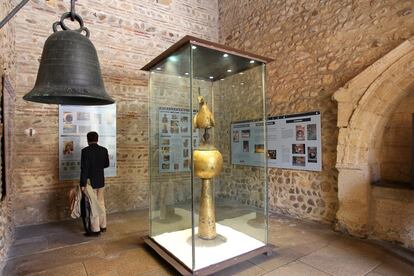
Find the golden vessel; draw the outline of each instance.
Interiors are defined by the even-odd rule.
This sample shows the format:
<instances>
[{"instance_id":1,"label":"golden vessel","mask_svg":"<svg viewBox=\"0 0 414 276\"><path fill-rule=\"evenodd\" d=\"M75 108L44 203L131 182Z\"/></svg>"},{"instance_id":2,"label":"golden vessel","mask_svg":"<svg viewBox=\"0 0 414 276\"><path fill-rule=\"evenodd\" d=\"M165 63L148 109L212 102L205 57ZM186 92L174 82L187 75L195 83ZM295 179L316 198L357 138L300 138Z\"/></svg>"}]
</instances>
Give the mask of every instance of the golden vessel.
<instances>
[{"instance_id":1,"label":"golden vessel","mask_svg":"<svg viewBox=\"0 0 414 276\"><path fill-rule=\"evenodd\" d=\"M198 99L200 105L198 113L194 117L194 127L204 129L203 141L198 149L194 150L193 156L194 164L194 170L195 176L201 178L202 182L200 201L198 235L200 238L209 240L214 239L217 235L215 221L215 211L212 178L220 174L223 163L223 159L221 154L213 145L209 144L209 138L208 129L214 126L214 120L213 115L209 109L203 97L199 95Z\"/></svg>"},{"instance_id":2,"label":"golden vessel","mask_svg":"<svg viewBox=\"0 0 414 276\"><path fill-rule=\"evenodd\" d=\"M218 175L221 171L223 163L222 155L214 146L206 144L201 144L198 149L195 150L193 155L194 163L194 172L196 176L202 179L210 179Z\"/></svg>"}]
</instances>

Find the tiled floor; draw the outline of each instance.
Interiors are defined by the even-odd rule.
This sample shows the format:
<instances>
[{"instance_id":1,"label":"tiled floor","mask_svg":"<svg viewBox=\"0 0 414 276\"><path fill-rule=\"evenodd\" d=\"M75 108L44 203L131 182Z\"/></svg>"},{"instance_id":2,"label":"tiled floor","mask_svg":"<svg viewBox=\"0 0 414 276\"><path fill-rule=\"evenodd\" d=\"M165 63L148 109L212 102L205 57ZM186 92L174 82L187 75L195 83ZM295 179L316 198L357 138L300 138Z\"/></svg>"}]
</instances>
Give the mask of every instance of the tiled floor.
<instances>
[{"instance_id":1,"label":"tiled floor","mask_svg":"<svg viewBox=\"0 0 414 276\"><path fill-rule=\"evenodd\" d=\"M11 250L10 255L3 272L3 276L22 275L90 276L167 275L176 275L175 271L143 244L141 237L147 234L148 226L148 218L146 210L109 215L108 231L97 238L83 238L81 222L77 220L33 226L17 228L16 240ZM414 275L414 266L407 263L378 246L364 241L343 236L333 232L326 226L304 222L280 216L272 216L270 221L269 241L276 246L274 254L270 257L262 255L221 271L215 275L291 275Z\"/></svg>"}]
</instances>

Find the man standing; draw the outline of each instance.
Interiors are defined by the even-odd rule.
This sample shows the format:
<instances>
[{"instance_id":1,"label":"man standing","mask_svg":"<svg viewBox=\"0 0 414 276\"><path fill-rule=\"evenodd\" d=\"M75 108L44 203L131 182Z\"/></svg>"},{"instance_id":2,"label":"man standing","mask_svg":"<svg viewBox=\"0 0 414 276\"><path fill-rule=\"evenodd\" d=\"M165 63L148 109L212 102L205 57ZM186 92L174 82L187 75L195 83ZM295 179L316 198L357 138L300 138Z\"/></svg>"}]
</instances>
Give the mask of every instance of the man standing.
<instances>
[{"instance_id":1,"label":"man standing","mask_svg":"<svg viewBox=\"0 0 414 276\"><path fill-rule=\"evenodd\" d=\"M102 215L91 218L91 232L87 232L85 236L98 236L102 232L106 232L106 211L104 201L104 168L109 167L109 161L108 150L104 147L98 145L98 132L89 132L87 135L88 146L82 149L81 156L81 166L80 185L83 192L87 184L88 178L92 187L97 197L98 202L103 211Z\"/></svg>"}]
</instances>

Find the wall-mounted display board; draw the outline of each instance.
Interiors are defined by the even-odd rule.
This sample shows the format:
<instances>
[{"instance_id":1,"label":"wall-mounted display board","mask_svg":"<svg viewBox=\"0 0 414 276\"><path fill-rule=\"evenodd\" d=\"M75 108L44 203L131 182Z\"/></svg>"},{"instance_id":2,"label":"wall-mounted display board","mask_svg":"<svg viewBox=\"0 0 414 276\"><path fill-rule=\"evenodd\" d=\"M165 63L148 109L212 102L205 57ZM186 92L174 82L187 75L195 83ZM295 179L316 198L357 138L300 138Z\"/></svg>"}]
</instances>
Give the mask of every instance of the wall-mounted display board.
<instances>
[{"instance_id":1,"label":"wall-mounted display board","mask_svg":"<svg viewBox=\"0 0 414 276\"><path fill-rule=\"evenodd\" d=\"M111 177L116 176L116 104L111 105L97 106L81 106L59 105L59 176L60 180L64 180L79 179L80 173L81 149L88 146L86 134L91 131L96 131L99 135L99 139L98 144L107 148L110 161L110 166L104 170L105 177Z\"/></svg>"},{"instance_id":2,"label":"wall-mounted display board","mask_svg":"<svg viewBox=\"0 0 414 276\"><path fill-rule=\"evenodd\" d=\"M264 136L263 121L254 120L250 121L246 121L236 122L231 124L232 144L231 151L232 149L232 164L239 165L260 166L264 166L264 146L263 142L264 140Z\"/></svg>"},{"instance_id":3,"label":"wall-mounted display board","mask_svg":"<svg viewBox=\"0 0 414 276\"><path fill-rule=\"evenodd\" d=\"M320 112L315 112L269 117L267 123L267 155L268 167L317 171L322 171L321 123ZM262 166L264 162L263 152L264 148L262 144L256 142L264 135L263 124L261 121L245 121L232 123L231 127L232 141L232 164L239 165Z\"/></svg>"},{"instance_id":4,"label":"wall-mounted display board","mask_svg":"<svg viewBox=\"0 0 414 276\"><path fill-rule=\"evenodd\" d=\"M159 110L159 173L174 172L190 172L191 156L191 130L192 118L197 111L194 111L191 116L189 109L169 107L160 107ZM199 137L199 133L198 129L194 129L193 140L194 149L198 147Z\"/></svg>"}]
</instances>

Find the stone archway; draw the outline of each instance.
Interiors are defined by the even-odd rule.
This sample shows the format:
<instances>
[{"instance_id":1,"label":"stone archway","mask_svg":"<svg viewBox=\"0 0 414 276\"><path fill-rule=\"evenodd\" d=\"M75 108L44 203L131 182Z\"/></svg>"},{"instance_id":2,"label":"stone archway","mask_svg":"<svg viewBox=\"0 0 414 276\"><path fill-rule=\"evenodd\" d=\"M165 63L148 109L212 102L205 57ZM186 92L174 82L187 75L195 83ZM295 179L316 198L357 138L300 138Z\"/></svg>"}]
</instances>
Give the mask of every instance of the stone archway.
<instances>
[{"instance_id":1,"label":"stone archway","mask_svg":"<svg viewBox=\"0 0 414 276\"><path fill-rule=\"evenodd\" d=\"M338 189L339 209L337 213L338 227L355 235L364 236L370 235L371 183L379 179L380 175L379 168L379 153L383 131L392 111L414 86L414 36L377 61L349 82L345 86L334 93L333 99L338 102L338 119L337 124L339 132L337 151Z\"/></svg>"}]
</instances>

